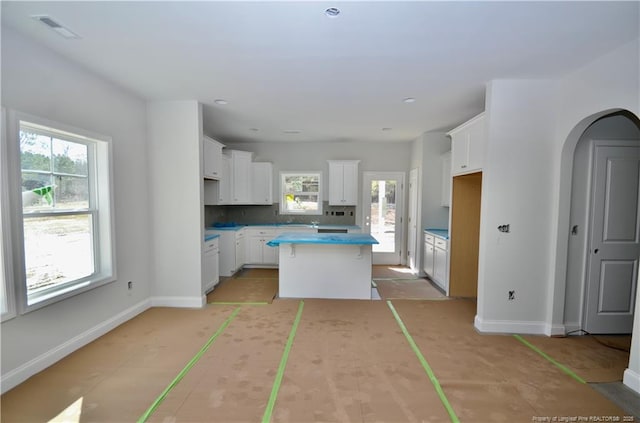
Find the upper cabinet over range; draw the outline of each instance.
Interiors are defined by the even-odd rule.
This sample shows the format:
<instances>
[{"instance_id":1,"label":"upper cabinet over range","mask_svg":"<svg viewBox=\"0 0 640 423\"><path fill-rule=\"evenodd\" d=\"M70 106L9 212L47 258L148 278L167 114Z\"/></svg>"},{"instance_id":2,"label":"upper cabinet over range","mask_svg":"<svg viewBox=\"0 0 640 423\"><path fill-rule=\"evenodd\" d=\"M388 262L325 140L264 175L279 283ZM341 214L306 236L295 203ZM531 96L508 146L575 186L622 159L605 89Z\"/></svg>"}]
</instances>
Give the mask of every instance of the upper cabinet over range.
<instances>
[{"instance_id":1,"label":"upper cabinet over range","mask_svg":"<svg viewBox=\"0 0 640 423\"><path fill-rule=\"evenodd\" d=\"M358 189L358 168L359 160L328 160L329 168L329 205L353 206L357 205Z\"/></svg>"},{"instance_id":2,"label":"upper cabinet over range","mask_svg":"<svg viewBox=\"0 0 640 423\"><path fill-rule=\"evenodd\" d=\"M484 164L484 158L486 139L485 116L484 112L452 130L447 135L451 136L452 143L451 174L454 176L482 171Z\"/></svg>"}]
</instances>

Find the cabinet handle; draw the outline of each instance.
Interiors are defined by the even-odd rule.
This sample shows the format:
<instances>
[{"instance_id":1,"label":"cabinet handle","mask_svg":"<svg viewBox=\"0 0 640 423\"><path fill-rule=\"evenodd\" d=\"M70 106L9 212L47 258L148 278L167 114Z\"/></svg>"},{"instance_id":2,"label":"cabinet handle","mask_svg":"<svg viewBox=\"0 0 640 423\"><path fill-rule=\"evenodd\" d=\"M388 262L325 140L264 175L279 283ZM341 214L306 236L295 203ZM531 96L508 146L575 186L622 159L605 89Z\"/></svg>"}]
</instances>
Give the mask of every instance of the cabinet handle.
<instances>
[{"instance_id":1,"label":"cabinet handle","mask_svg":"<svg viewBox=\"0 0 640 423\"><path fill-rule=\"evenodd\" d=\"M465 168L468 166L466 165L461 165L461 168Z\"/></svg>"}]
</instances>

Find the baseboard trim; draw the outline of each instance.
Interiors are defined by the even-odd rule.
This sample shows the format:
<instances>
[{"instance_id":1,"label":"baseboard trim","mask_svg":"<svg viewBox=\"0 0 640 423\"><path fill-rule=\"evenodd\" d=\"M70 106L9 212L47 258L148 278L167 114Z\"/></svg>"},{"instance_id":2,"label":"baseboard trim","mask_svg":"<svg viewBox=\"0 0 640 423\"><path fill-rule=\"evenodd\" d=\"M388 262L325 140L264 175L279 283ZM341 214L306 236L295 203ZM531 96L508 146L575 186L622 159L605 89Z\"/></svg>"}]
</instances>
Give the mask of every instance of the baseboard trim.
<instances>
[{"instance_id":1,"label":"baseboard trim","mask_svg":"<svg viewBox=\"0 0 640 423\"><path fill-rule=\"evenodd\" d=\"M163 296L159 297L150 297L151 307L164 307L187 308L203 308L206 304L206 296L196 297L178 297Z\"/></svg>"},{"instance_id":2,"label":"baseboard trim","mask_svg":"<svg viewBox=\"0 0 640 423\"><path fill-rule=\"evenodd\" d=\"M623 380L623 384L625 385L640 395L640 374L628 368L624 372Z\"/></svg>"},{"instance_id":3,"label":"baseboard trim","mask_svg":"<svg viewBox=\"0 0 640 423\"><path fill-rule=\"evenodd\" d=\"M476 314L474 321L474 325L477 330L482 333L511 334L536 334L545 335L546 323L544 322L495 320L484 320Z\"/></svg>"},{"instance_id":4,"label":"baseboard trim","mask_svg":"<svg viewBox=\"0 0 640 423\"><path fill-rule=\"evenodd\" d=\"M545 324L545 330L544 334L551 337L556 336L563 336L567 333L565 325L561 324Z\"/></svg>"},{"instance_id":5,"label":"baseboard trim","mask_svg":"<svg viewBox=\"0 0 640 423\"><path fill-rule=\"evenodd\" d=\"M47 368L73 352L79 349L141 313L150 308L151 304L149 300L144 300L127 309L107 320L78 335L14 369L1 376L0 391L3 394L26 380L30 377Z\"/></svg>"}]
</instances>

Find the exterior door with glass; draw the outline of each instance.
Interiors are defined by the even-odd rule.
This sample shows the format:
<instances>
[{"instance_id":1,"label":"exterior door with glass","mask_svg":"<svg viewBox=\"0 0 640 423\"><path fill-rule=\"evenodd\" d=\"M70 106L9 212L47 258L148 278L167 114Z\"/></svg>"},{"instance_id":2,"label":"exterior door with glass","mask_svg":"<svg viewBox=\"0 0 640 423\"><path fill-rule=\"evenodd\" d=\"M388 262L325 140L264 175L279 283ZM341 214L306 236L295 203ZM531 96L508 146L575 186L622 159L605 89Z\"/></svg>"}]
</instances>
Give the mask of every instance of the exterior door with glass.
<instances>
[{"instance_id":1,"label":"exterior door with glass","mask_svg":"<svg viewBox=\"0 0 640 423\"><path fill-rule=\"evenodd\" d=\"M380 243L373 246L373 264L381 264L396 265L403 264L402 252L403 238L403 196L405 172L363 172L363 221L364 231L371 234Z\"/></svg>"}]
</instances>

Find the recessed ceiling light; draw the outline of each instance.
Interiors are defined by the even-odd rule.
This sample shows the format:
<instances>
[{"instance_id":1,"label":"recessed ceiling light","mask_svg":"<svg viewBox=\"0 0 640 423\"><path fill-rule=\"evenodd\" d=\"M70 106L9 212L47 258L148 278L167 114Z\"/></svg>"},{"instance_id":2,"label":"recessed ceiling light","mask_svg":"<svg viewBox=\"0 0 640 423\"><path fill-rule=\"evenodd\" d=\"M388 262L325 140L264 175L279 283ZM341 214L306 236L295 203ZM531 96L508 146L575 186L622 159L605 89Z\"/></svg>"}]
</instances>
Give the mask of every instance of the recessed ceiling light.
<instances>
[{"instance_id":1,"label":"recessed ceiling light","mask_svg":"<svg viewBox=\"0 0 640 423\"><path fill-rule=\"evenodd\" d=\"M336 18L341 13L339 9L335 7L330 7L325 10L325 15L330 18Z\"/></svg>"},{"instance_id":2,"label":"recessed ceiling light","mask_svg":"<svg viewBox=\"0 0 640 423\"><path fill-rule=\"evenodd\" d=\"M393 129L389 127L384 127L383 126L382 131L390 131Z\"/></svg>"},{"instance_id":3,"label":"recessed ceiling light","mask_svg":"<svg viewBox=\"0 0 640 423\"><path fill-rule=\"evenodd\" d=\"M78 39L81 37L75 33L57 22L49 16L45 15L32 15L31 17L36 20L42 23L63 37L67 39Z\"/></svg>"},{"instance_id":4,"label":"recessed ceiling light","mask_svg":"<svg viewBox=\"0 0 640 423\"><path fill-rule=\"evenodd\" d=\"M215 102L213 103L220 105L225 105L229 103L226 100L222 99L217 99L213 101Z\"/></svg>"},{"instance_id":5,"label":"recessed ceiling light","mask_svg":"<svg viewBox=\"0 0 640 423\"><path fill-rule=\"evenodd\" d=\"M403 101L405 103L413 103L417 100L416 99L411 97L406 97L408 98L404 98Z\"/></svg>"},{"instance_id":6,"label":"recessed ceiling light","mask_svg":"<svg viewBox=\"0 0 640 423\"><path fill-rule=\"evenodd\" d=\"M283 133L288 134L298 134L302 132L299 130L283 130Z\"/></svg>"}]
</instances>

